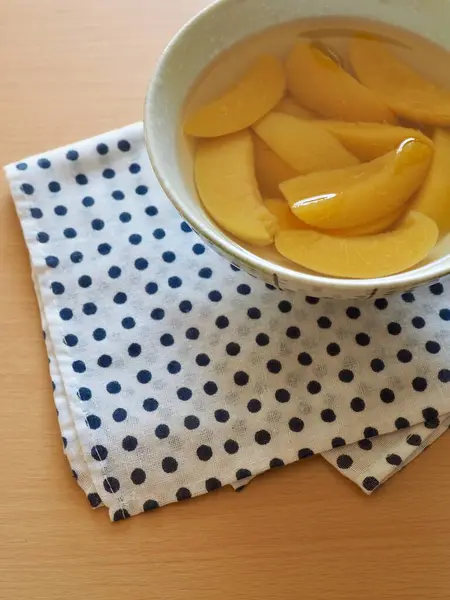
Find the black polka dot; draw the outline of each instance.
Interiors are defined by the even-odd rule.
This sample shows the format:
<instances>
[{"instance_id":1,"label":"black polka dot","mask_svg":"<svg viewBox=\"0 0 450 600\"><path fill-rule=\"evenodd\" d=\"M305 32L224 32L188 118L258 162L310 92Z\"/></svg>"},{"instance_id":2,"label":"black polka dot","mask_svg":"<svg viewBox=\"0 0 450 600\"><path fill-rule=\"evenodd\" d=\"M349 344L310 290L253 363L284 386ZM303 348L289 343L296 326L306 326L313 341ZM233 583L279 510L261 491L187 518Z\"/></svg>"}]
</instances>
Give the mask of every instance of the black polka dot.
<instances>
[{"instance_id":1,"label":"black polka dot","mask_svg":"<svg viewBox=\"0 0 450 600\"><path fill-rule=\"evenodd\" d=\"M138 382L142 384L146 384L150 382L152 378L152 375L150 371L146 370L140 370L136 375Z\"/></svg>"},{"instance_id":2,"label":"black polka dot","mask_svg":"<svg viewBox=\"0 0 450 600\"><path fill-rule=\"evenodd\" d=\"M308 366L312 364L313 360L310 354L306 352L303 352L298 355L297 359L300 365L304 366Z\"/></svg>"},{"instance_id":3,"label":"black polka dot","mask_svg":"<svg viewBox=\"0 0 450 600\"><path fill-rule=\"evenodd\" d=\"M224 329L228 327L229 325L229 321L228 317L222 315L218 317L217 318L215 322L217 328L218 327L220 329Z\"/></svg>"},{"instance_id":4,"label":"black polka dot","mask_svg":"<svg viewBox=\"0 0 450 600\"><path fill-rule=\"evenodd\" d=\"M441 283L437 283L432 285L429 287L430 292L434 295L440 295L444 292L444 288L442 284Z\"/></svg>"},{"instance_id":5,"label":"black polka dot","mask_svg":"<svg viewBox=\"0 0 450 600\"><path fill-rule=\"evenodd\" d=\"M395 322L390 322L387 327L389 334L394 335L399 335L401 333L402 329L399 323Z\"/></svg>"},{"instance_id":6,"label":"black polka dot","mask_svg":"<svg viewBox=\"0 0 450 600\"><path fill-rule=\"evenodd\" d=\"M180 487L176 493L176 495L177 501L181 501L189 499L193 496L192 495L189 489L185 487Z\"/></svg>"},{"instance_id":7,"label":"black polka dot","mask_svg":"<svg viewBox=\"0 0 450 600\"><path fill-rule=\"evenodd\" d=\"M178 463L176 459L172 457L164 457L161 464L162 468L165 473L173 473L177 471L178 467Z\"/></svg>"},{"instance_id":8,"label":"black polka dot","mask_svg":"<svg viewBox=\"0 0 450 600\"><path fill-rule=\"evenodd\" d=\"M303 420L297 417L294 417L289 420L289 429L294 432L298 432L297 433L302 431L304 427L304 423Z\"/></svg>"},{"instance_id":9,"label":"black polka dot","mask_svg":"<svg viewBox=\"0 0 450 600\"><path fill-rule=\"evenodd\" d=\"M358 443L359 448L366 451L370 451L372 449L373 445L371 440L369 439L362 439L364 440L359 440Z\"/></svg>"},{"instance_id":10,"label":"black polka dot","mask_svg":"<svg viewBox=\"0 0 450 600\"><path fill-rule=\"evenodd\" d=\"M167 333L165 334L163 334L160 338L160 344L166 347L172 346L174 343L174 339L172 335Z\"/></svg>"},{"instance_id":11,"label":"black polka dot","mask_svg":"<svg viewBox=\"0 0 450 600\"><path fill-rule=\"evenodd\" d=\"M170 433L170 428L165 424L159 424L155 429L155 436L159 439L164 439L168 437Z\"/></svg>"},{"instance_id":12,"label":"black polka dot","mask_svg":"<svg viewBox=\"0 0 450 600\"><path fill-rule=\"evenodd\" d=\"M376 299L374 302L375 307L380 310L385 310L388 306L388 301L384 298L378 298L380 299Z\"/></svg>"},{"instance_id":13,"label":"black polka dot","mask_svg":"<svg viewBox=\"0 0 450 600\"><path fill-rule=\"evenodd\" d=\"M127 417L127 412L125 409L121 408L116 408L118 409L115 409L112 415L114 421L117 422L123 422Z\"/></svg>"},{"instance_id":14,"label":"black polka dot","mask_svg":"<svg viewBox=\"0 0 450 600\"><path fill-rule=\"evenodd\" d=\"M438 410L432 407L428 407L424 409L423 408L422 413L426 428L433 429L438 427L440 423Z\"/></svg>"},{"instance_id":15,"label":"black polka dot","mask_svg":"<svg viewBox=\"0 0 450 600\"><path fill-rule=\"evenodd\" d=\"M269 344L270 340L269 336L267 334L263 333L259 333L256 337L255 339L256 343L260 346L265 346Z\"/></svg>"},{"instance_id":16,"label":"black polka dot","mask_svg":"<svg viewBox=\"0 0 450 600\"><path fill-rule=\"evenodd\" d=\"M285 464L283 460L279 458L274 458L270 461L269 465L271 469L275 468L279 468L283 466Z\"/></svg>"},{"instance_id":17,"label":"black polka dot","mask_svg":"<svg viewBox=\"0 0 450 600\"><path fill-rule=\"evenodd\" d=\"M210 396L216 394L218 390L218 387L216 383L212 381L209 381L204 384L203 388L205 393Z\"/></svg>"},{"instance_id":18,"label":"black polka dot","mask_svg":"<svg viewBox=\"0 0 450 600\"><path fill-rule=\"evenodd\" d=\"M313 380L307 383L307 389L309 393L314 395L320 393L322 387L320 383L317 381Z\"/></svg>"},{"instance_id":19,"label":"black polka dot","mask_svg":"<svg viewBox=\"0 0 450 600\"><path fill-rule=\"evenodd\" d=\"M222 484L221 483L219 479L215 478L210 478L205 481L205 487L207 491L207 492L211 492L220 488Z\"/></svg>"},{"instance_id":20,"label":"black polka dot","mask_svg":"<svg viewBox=\"0 0 450 600\"><path fill-rule=\"evenodd\" d=\"M394 424L397 430L405 429L409 427L410 427L410 423L406 418L402 417L398 417L395 421Z\"/></svg>"},{"instance_id":21,"label":"black polka dot","mask_svg":"<svg viewBox=\"0 0 450 600\"><path fill-rule=\"evenodd\" d=\"M378 487L379 486L379 482L375 477L371 476L369 476L364 479L362 483L363 487L368 491L372 491Z\"/></svg>"},{"instance_id":22,"label":"black polka dot","mask_svg":"<svg viewBox=\"0 0 450 600\"><path fill-rule=\"evenodd\" d=\"M411 361L413 357L412 358L412 354L409 350L405 349L402 349L398 351L397 355L397 359L402 363L407 363Z\"/></svg>"},{"instance_id":23,"label":"black polka dot","mask_svg":"<svg viewBox=\"0 0 450 600\"><path fill-rule=\"evenodd\" d=\"M119 150L123 152L127 152L131 149L131 145L128 141L123 139L124 140L120 140L117 145L118 145Z\"/></svg>"},{"instance_id":24,"label":"black polka dot","mask_svg":"<svg viewBox=\"0 0 450 600\"><path fill-rule=\"evenodd\" d=\"M144 470L140 468L135 468L131 473L130 478L132 482L136 485L140 485L144 483L146 479L146 474Z\"/></svg>"},{"instance_id":25,"label":"black polka dot","mask_svg":"<svg viewBox=\"0 0 450 600\"><path fill-rule=\"evenodd\" d=\"M332 439L332 447L335 448L341 447L346 445L346 441L341 437L336 437Z\"/></svg>"},{"instance_id":26,"label":"black polka dot","mask_svg":"<svg viewBox=\"0 0 450 600\"><path fill-rule=\"evenodd\" d=\"M210 292L209 291L208 298L213 302L218 302L222 299L222 295L218 290L214 290Z\"/></svg>"},{"instance_id":27,"label":"black polka dot","mask_svg":"<svg viewBox=\"0 0 450 600\"><path fill-rule=\"evenodd\" d=\"M255 440L257 444L261 445L265 445L269 443L271 439L271 437L270 433L266 430L263 429L258 431L255 434Z\"/></svg>"},{"instance_id":28,"label":"black polka dot","mask_svg":"<svg viewBox=\"0 0 450 600\"><path fill-rule=\"evenodd\" d=\"M426 390L428 385L426 379L422 377L417 377L413 379L412 384L413 389L418 392L422 392Z\"/></svg>"},{"instance_id":29,"label":"black polka dot","mask_svg":"<svg viewBox=\"0 0 450 600\"><path fill-rule=\"evenodd\" d=\"M113 477L108 477L103 480L103 486L106 492L111 493L116 493L120 488L120 484L117 478Z\"/></svg>"},{"instance_id":30,"label":"black polka dot","mask_svg":"<svg viewBox=\"0 0 450 600\"><path fill-rule=\"evenodd\" d=\"M235 440L229 439L224 443L224 449L228 454L232 455L237 453L239 449L239 445Z\"/></svg>"},{"instance_id":31,"label":"black polka dot","mask_svg":"<svg viewBox=\"0 0 450 600\"><path fill-rule=\"evenodd\" d=\"M380 398L383 402L387 404L392 403L395 399L395 394L392 389L387 388L383 388L380 392Z\"/></svg>"},{"instance_id":32,"label":"black polka dot","mask_svg":"<svg viewBox=\"0 0 450 600\"><path fill-rule=\"evenodd\" d=\"M328 317L322 316L317 320L318 327L322 329L326 329L330 328L332 324L331 320Z\"/></svg>"},{"instance_id":33,"label":"black polka dot","mask_svg":"<svg viewBox=\"0 0 450 600\"><path fill-rule=\"evenodd\" d=\"M214 414L215 418L218 422L223 423L227 422L229 420L230 416L228 411L224 409L217 409Z\"/></svg>"},{"instance_id":34,"label":"black polka dot","mask_svg":"<svg viewBox=\"0 0 450 600\"><path fill-rule=\"evenodd\" d=\"M247 409L252 413L256 413L260 411L262 406L260 401L257 399L252 399L248 402L247 407Z\"/></svg>"},{"instance_id":35,"label":"black polka dot","mask_svg":"<svg viewBox=\"0 0 450 600\"><path fill-rule=\"evenodd\" d=\"M420 329L424 328L426 324L425 320L421 317L417 316L412 319L412 324L416 329Z\"/></svg>"},{"instance_id":36,"label":"black polka dot","mask_svg":"<svg viewBox=\"0 0 450 600\"><path fill-rule=\"evenodd\" d=\"M306 296L305 299L306 302L311 305L315 305L319 303L320 299L316 297L308 296Z\"/></svg>"},{"instance_id":37,"label":"black polka dot","mask_svg":"<svg viewBox=\"0 0 450 600\"><path fill-rule=\"evenodd\" d=\"M242 295L248 295L251 293L251 289L249 285L245 284L239 284L237 288L237 292Z\"/></svg>"},{"instance_id":38,"label":"black polka dot","mask_svg":"<svg viewBox=\"0 0 450 600\"><path fill-rule=\"evenodd\" d=\"M198 457L201 461L206 461L210 460L213 454L211 447L207 445L200 445L197 449L196 453Z\"/></svg>"},{"instance_id":39,"label":"black polka dot","mask_svg":"<svg viewBox=\"0 0 450 600\"><path fill-rule=\"evenodd\" d=\"M213 273L211 268L207 267L204 267L199 270L198 274L200 278L207 279L211 278Z\"/></svg>"},{"instance_id":40,"label":"black polka dot","mask_svg":"<svg viewBox=\"0 0 450 600\"><path fill-rule=\"evenodd\" d=\"M354 378L354 374L351 370L347 369L344 369L339 372L338 376L340 381L344 383L348 383L352 382Z\"/></svg>"},{"instance_id":41,"label":"black polka dot","mask_svg":"<svg viewBox=\"0 0 450 600\"><path fill-rule=\"evenodd\" d=\"M260 319L261 317L261 312L258 308L254 307L252 307L248 309L247 314L250 319Z\"/></svg>"},{"instance_id":42,"label":"black polka dot","mask_svg":"<svg viewBox=\"0 0 450 600\"><path fill-rule=\"evenodd\" d=\"M266 366L268 371L273 374L277 374L281 371L282 367L281 363L277 360L276 359L272 359L268 361Z\"/></svg>"},{"instance_id":43,"label":"black polka dot","mask_svg":"<svg viewBox=\"0 0 450 600\"><path fill-rule=\"evenodd\" d=\"M252 473L247 469L243 468L236 470L236 478L237 480L241 480L247 478L247 477L251 477Z\"/></svg>"},{"instance_id":44,"label":"black polka dot","mask_svg":"<svg viewBox=\"0 0 450 600\"><path fill-rule=\"evenodd\" d=\"M350 405L352 410L356 412L360 412L364 410L366 405L363 399L359 397L356 397L351 400Z\"/></svg>"},{"instance_id":45,"label":"black polka dot","mask_svg":"<svg viewBox=\"0 0 450 600\"><path fill-rule=\"evenodd\" d=\"M292 309L292 304L288 301L284 300L280 302L279 301L278 308L282 313L289 313Z\"/></svg>"},{"instance_id":46,"label":"black polka dot","mask_svg":"<svg viewBox=\"0 0 450 600\"><path fill-rule=\"evenodd\" d=\"M422 442L422 439L420 435L416 434L412 434L408 436L406 440L409 445L417 447L418 445L419 447Z\"/></svg>"},{"instance_id":47,"label":"black polka dot","mask_svg":"<svg viewBox=\"0 0 450 600\"><path fill-rule=\"evenodd\" d=\"M407 292L401 295L402 300L406 303L411 303L415 302L415 297L413 293L411 292Z\"/></svg>"},{"instance_id":48,"label":"black polka dot","mask_svg":"<svg viewBox=\"0 0 450 600\"><path fill-rule=\"evenodd\" d=\"M326 422L330 423L335 421L336 420L336 416L335 412L331 409L325 409L321 411L321 417L324 422Z\"/></svg>"},{"instance_id":49,"label":"black polka dot","mask_svg":"<svg viewBox=\"0 0 450 600\"><path fill-rule=\"evenodd\" d=\"M361 332L361 333L356 334L355 339L356 343L361 346L367 346L369 345L371 340L369 335L365 333Z\"/></svg>"},{"instance_id":50,"label":"black polka dot","mask_svg":"<svg viewBox=\"0 0 450 600\"><path fill-rule=\"evenodd\" d=\"M185 401L189 400L192 396L192 392L189 388L185 387L182 387L177 390L177 396L180 400ZM216 390L217 392L217 387Z\"/></svg>"},{"instance_id":51,"label":"black polka dot","mask_svg":"<svg viewBox=\"0 0 450 600\"><path fill-rule=\"evenodd\" d=\"M97 461L101 461L106 460L107 456L108 456L108 452L107 448L102 445L96 445L91 448L91 455L93 459Z\"/></svg>"},{"instance_id":52,"label":"black polka dot","mask_svg":"<svg viewBox=\"0 0 450 600\"><path fill-rule=\"evenodd\" d=\"M187 339L192 340L196 340L199 338L200 334L199 330L197 328L193 327L187 329L185 334Z\"/></svg>"},{"instance_id":53,"label":"black polka dot","mask_svg":"<svg viewBox=\"0 0 450 600\"><path fill-rule=\"evenodd\" d=\"M249 381L249 376L246 372L242 371L239 371L234 374L234 381L236 385L243 386L247 385Z\"/></svg>"},{"instance_id":54,"label":"black polka dot","mask_svg":"<svg viewBox=\"0 0 450 600\"><path fill-rule=\"evenodd\" d=\"M372 370L377 373L381 372L385 369L385 365L384 361L378 358L376 358L372 360L370 365Z\"/></svg>"},{"instance_id":55,"label":"black polka dot","mask_svg":"<svg viewBox=\"0 0 450 600\"><path fill-rule=\"evenodd\" d=\"M133 451L137 448L138 444L138 440L133 436L129 435L122 439L122 448L125 450L129 452Z\"/></svg>"},{"instance_id":56,"label":"black polka dot","mask_svg":"<svg viewBox=\"0 0 450 600\"><path fill-rule=\"evenodd\" d=\"M337 462L336 460L337 466L341 469L347 469L351 467L353 463L353 459L348 455L347 454L343 454L339 456L338 455Z\"/></svg>"},{"instance_id":57,"label":"black polka dot","mask_svg":"<svg viewBox=\"0 0 450 600\"><path fill-rule=\"evenodd\" d=\"M208 366L210 362L210 359L208 355L204 353L202 353L197 355L195 360L197 365L203 367Z\"/></svg>"},{"instance_id":58,"label":"black polka dot","mask_svg":"<svg viewBox=\"0 0 450 600\"><path fill-rule=\"evenodd\" d=\"M441 383L449 383L450 381L450 370L448 369L441 369L438 373L438 378Z\"/></svg>"},{"instance_id":59,"label":"black polka dot","mask_svg":"<svg viewBox=\"0 0 450 600\"><path fill-rule=\"evenodd\" d=\"M98 493L89 493L87 497L90 504L93 508L95 508L101 505L102 502L100 497Z\"/></svg>"},{"instance_id":60,"label":"black polka dot","mask_svg":"<svg viewBox=\"0 0 450 600\"><path fill-rule=\"evenodd\" d=\"M189 415L185 417L184 422L184 426L189 430L193 430L198 428L200 424L200 420L194 415Z\"/></svg>"},{"instance_id":61,"label":"black polka dot","mask_svg":"<svg viewBox=\"0 0 450 600\"><path fill-rule=\"evenodd\" d=\"M439 313L440 318L445 321L450 321L450 309L448 308L443 308L445 309L441 309Z\"/></svg>"},{"instance_id":62,"label":"black polka dot","mask_svg":"<svg viewBox=\"0 0 450 600\"><path fill-rule=\"evenodd\" d=\"M394 466L399 466L402 462L402 461L401 457L397 454L393 453L386 456L386 461L390 464Z\"/></svg>"},{"instance_id":63,"label":"black polka dot","mask_svg":"<svg viewBox=\"0 0 450 600\"><path fill-rule=\"evenodd\" d=\"M159 503L156 501L152 499L148 500L143 504L143 510L147 512L155 509L159 507Z\"/></svg>"},{"instance_id":64,"label":"black polka dot","mask_svg":"<svg viewBox=\"0 0 450 600\"><path fill-rule=\"evenodd\" d=\"M333 342L333 343L328 344L327 349L327 353L331 356L336 356L340 354L341 350L339 344Z\"/></svg>"},{"instance_id":65,"label":"black polka dot","mask_svg":"<svg viewBox=\"0 0 450 600\"><path fill-rule=\"evenodd\" d=\"M364 437L366 438L370 438L378 436L379 434L378 430L376 428L372 427L369 426L364 429Z\"/></svg>"},{"instance_id":66,"label":"black polka dot","mask_svg":"<svg viewBox=\"0 0 450 600\"><path fill-rule=\"evenodd\" d=\"M291 397L291 395L288 390L284 389L285 388L281 388L276 390L275 395L276 400L281 403L285 403L289 401Z\"/></svg>"},{"instance_id":67,"label":"black polka dot","mask_svg":"<svg viewBox=\"0 0 450 600\"><path fill-rule=\"evenodd\" d=\"M143 408L148 412L152 412L156 411L159 405L158 401L154 398L148 398L143 401Z\"/></svg>"},{"instance_id":68,"label":"black polka dot","mask_svg":"<svg viewBox=\"0 0 450 600\"><path fill-rule=\"evenodd\" d=\"M240 352L241 349L239 344L234 342L232 342L226 345L226 353L230 356L237 356Z\"/></svg>"},{"instance_id":69,"label":"black polka dot","mask_svg":"<svg viewBox=\"0 0 450 600\"><path fill-rule=\"evenodd\" d=\"M351 319L357 319L360 317L361 313L360 309L356 307L352 306L351 306L347 308L346 313L347 317Z\"/></svg>"},{"instance_id":70,"label":"black polka dot","mask_svg":"<svg viewBox=\"0 0 450 600\"><path fill-rule=\"evenodd\" d=\"M181 368L181 364L177 361L173 361L170 361L167 366L167 371L171 374L176 374L180 372L182 367Z\"/></svg>"},{"instance_id":71,"label":"black polka dot","mask_svg":"<svg viewBox=\"0 0 450 600\"><path fill-rule=\"evenodd\" d=\"M300 338L301 334L301 332L299 328L295 326L291 326L287 328L286 332L286 336L291 339L296 339Z\"/></svg>"},{"instance_id":72,"label":"black polka dot","mask_svg":"<svg viewBox=\"0 0 450 600\"><path fill-rule=\"evenodd\" d=\"M112 362L112 357L109 355L103 354L105 355L102 355L98 358L97 363L100 367L107 368L111 366Z\"/></svg>"},{"instance_id":73,"label":"black polka dot","mask_svg":"<svg viewBox=\"0 0 450 600\"><path fill-rule=\"evenodd\" d=\"M298 451L298 457L300 460L303 459L310 457L314 455L314 452L309 448L303 448Z\"/></svg>"},{"instance_id":74,"label":"black polka dot","mask_svg":"<svg viewBox=\"0 0 450 600\"><path fill-rule=\"evenodd\" d=\"M436 354L440 352L441 348L440 344L438 342L434 341L427 341L425 345L426 350L430 353L432 354Z\"/></svg>"}]
</instances>

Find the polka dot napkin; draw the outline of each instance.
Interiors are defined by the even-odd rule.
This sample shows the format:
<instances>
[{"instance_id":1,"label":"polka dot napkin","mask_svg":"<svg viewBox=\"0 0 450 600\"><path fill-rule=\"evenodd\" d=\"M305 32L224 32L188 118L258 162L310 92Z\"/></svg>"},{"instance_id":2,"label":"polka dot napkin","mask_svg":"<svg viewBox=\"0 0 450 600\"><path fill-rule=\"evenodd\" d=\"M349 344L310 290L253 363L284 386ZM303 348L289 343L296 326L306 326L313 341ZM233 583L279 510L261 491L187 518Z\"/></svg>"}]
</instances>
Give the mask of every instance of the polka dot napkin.
<instances>
[{"instance_id":1,"label":"polka dot napkin","mask_svg":"<svg viewBox=\"0 0 450 600\"><path fill-rule=\"evenodd\" d=\"M113 521L231 484L238 488L262 472L318 453L368 493L404 466L447 429L450 422L450 329L449 280L400 296L347 303L281 292L241 271L213 252L180 218L157 184L144 149L142 124L137 124L9 165L6 172L30 254L35 287L41 311L63 443L73 471L93 507L106 505Z\"/></svg>"}]
</instances>

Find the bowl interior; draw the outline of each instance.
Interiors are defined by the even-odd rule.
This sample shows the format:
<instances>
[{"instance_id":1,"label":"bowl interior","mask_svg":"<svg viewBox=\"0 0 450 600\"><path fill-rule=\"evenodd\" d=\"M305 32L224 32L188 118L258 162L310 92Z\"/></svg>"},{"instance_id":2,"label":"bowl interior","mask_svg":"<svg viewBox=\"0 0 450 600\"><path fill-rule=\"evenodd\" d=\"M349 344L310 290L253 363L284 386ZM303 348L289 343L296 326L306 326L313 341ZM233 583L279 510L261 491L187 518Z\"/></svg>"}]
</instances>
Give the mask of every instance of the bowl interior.
<instances>
[{"instance_id":1,"label":"bowl interior","mask_svg":"<svg viewBox=\"0 0 450 600\"><path fill-rule=\"evenodd\" d=\"M215 98L243 73L258 55L269 53L283 57L299 36L329 31L327 42L341 53L342 36L332 35L342 17L342 26L361 26L359 18L372 19L370 26L373 33L398 36L391 28L401 26L449 49L448 27L450 23L450 1L386 0L336 0L332 3L320 0L285 0L279 3L263 2L259 0L222 0L207 9L183 29L172 41L159 63L155 77L150 86L145 109L145 130L150 157L160 182L173 203L198 232L230 259L257 275L273 280L282 287L293 289L311 289L318 295L323 295L323 288L341 290L343 297L350 295L366 295L370 289L389 291L393 289L412 287L422 282L442 275L450 270L449 242L440 243L429 260L407 272L375 280L346 280L320 276L302 269L279 255L273 247L259 249L248 246L221 231L204 210L198 198L193 177L193 158L196 143L182 134L182 121L186 112ZM420 57L414 57L414 64L430 76L430 60L421 64ZM431 64L439 64L439 56L444 50L430 43L430 51L437 54ZM398 53L408 60L408 52L399 47ZM438 79L440 74L437 70L432 76ZM273 25L283 25L282 29Z\"/></svg>"}]
</instances>

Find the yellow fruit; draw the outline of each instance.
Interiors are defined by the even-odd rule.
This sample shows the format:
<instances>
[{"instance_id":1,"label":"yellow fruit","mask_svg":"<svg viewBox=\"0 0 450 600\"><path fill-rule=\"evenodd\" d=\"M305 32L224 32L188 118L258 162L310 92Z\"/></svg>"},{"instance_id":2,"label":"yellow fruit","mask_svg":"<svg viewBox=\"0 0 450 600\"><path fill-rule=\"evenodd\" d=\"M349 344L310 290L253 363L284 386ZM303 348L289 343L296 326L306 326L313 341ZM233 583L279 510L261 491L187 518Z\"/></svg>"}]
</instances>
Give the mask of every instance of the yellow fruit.
<instances>
[{"instance_id":1,"label":"yellow fruit","mask_svg":"<svg viewBox=\"0 0 450 600\"><path fill-rule=\"evenodd\" d=\"M434 138L434 155L428 175L413 204L413 209L427 215L435 221L442 235L446 234L450 232L450 170L449 166L450 152L450 132L443 129L437 129Z\"/></svg>"},{"instance_id":2,"label":"yellow fruit","mask_svg":"<svg viewBox=\"0 0 450 600\"><path fill-rule=\"evenodd\" d=\"M289 205L284 199L276 198L266 199L264 201L265 207L277 218L278 230L303 229L308 229L309 227L295 216L290 209Z\"/></svg>"},{"instance_id":3,"label":"yellow fruit","mask_svg":"<svg viewBox=\"0 0 450 600\"><path fill-rule=\"evenodd\" d=\"M372 235L384 232L392 227L400 218L404 213L404 205L395 211L385 216L366 224L351 228L333 229L327 230L328 235L336 235L342 237L350 237L357 236Z\"/></svg>"},{"instance_id":4,"label":"yellow fruit","mask_svg":"<svg viewBox=\"0 0 450 600\"><path fill-rule=\"evenodd\" d=\"M352 43L350 53L351 62L358 78L363 84L372 90L398 115L409 120L426 124L450 126L450 92L439 87L425 78L393 55L393 54L382 42L365 37L357 37Z\"/></svg>"},{"instance_id":5,"label":"yellow fruit","mask_svg":"<svg viewBox=\"0 0 450 600\"><path fill-rule=\"evenodd\" d=\"M319 123L331 133L351 152L362 161L370 161L391 151L398 147L403 140L410 138L416 138L432 146L432 141L421 132L414 129L377 123L353 123L338 121L320 121Z\"/></svg>"},{"instance_id":6,"label":"yellow fruit","mask_svg":"<svg viewBox=\"0 0 450 600\"><path fill-rule=\"evenodd\" d=\"M255 169L256 177L261 193L267 197L276 197L280 195L279 186L283 181L297 176L299 173L287 164L256 135L253 133Z\"/></svg>"},{"instance_id":7,"label":"yellow fruit","mask_svg":"<svg viewBox=\"0 0 450 600\"><path fill-rule=\"evenodd\" d=\"M287 82L288 89L293 96L301 105L318 113L325 117L349 121L382 122L395 123L395 118L385 101L379 99L374 93L351 76L331 58L310 44L301 42L297 44L290 53L286 62Z\"/></svg>"},{"instance_id":8,"label":"yellow fruit","mask_svg":"<svg viewBox=\"0 0 450 600\"><path fill-rule=\"evenodd\" d=\"M285 77L282 64L277 58L268 55L259 57L237 84L221 97L207 105L200 108L187 117L184 126L184 130L186 134L198 137L216 137L240 131L250 126L270 111L282 99L285 88Z\"/></svg>"},{"instance_id":9,"label":"yellow fruit","mask_svg":"<svg viewBox=\"0 0 450 600\"><path fill-rule=\"evenodd\" d=\"M276 106L274 109L274 112L279 112L292 115L293 116L304 119L314 119L315 117L314 113L300 106L291 98L287 96L282 99Z\"/></svg>"},{"instance_id":10,"label":"yellow fruit","mask_svg":"<svg viewBox=\"0 0 450 600\"><path fill-rule=\"evenodd\" d=\"M397 150L368 163L345 169L301 176L280 185L281 191L288 201L294 214L309 225L322 229L350 228L370 223L387 215L404 206L422 183L428 170L432 155L432 150L429 145L414 139L409 139L402 143Z\"/></svg>"},{"instance_id":11,"label":"yellow fruit","mask_svg":"<svg viewBox=\"0 0 450 600\"><path fill-rule=\"evenodd\" d=\"M358 164L358 159L353 155L331 134L323 127L316 122L300 119L287 114L271 112L253 126L254 131L265 143L289 165L299 173L308 173L333 169L337 169Z\"/></svg>"},{"instance_id":12,"label":"yellow fruit","mask_svg":"<svg viewBox=\"0 0 450 600\"><path fill-rule=\"evenodd\" d=\"M345 238L332 236L312 230L280 231L275 238L276 248L284 257L306 268L329 276L353 278L374 278L388 276L405 270L412 267L421 261L435 245L438 238L438 228L430 218L416 212L411 212L399 225L395 230L377 235Z\"/></svg>"},{"instance_id":13,"label":"yellow fruit","mask_svg":"<svg viewBox=\"0 0 450 600\"><path fill-rule=\"evenodd\" d=\"M200 142L195 158L195 179L199 195L206 209L221 227L241 240L255 245L262 246L271 244L277 227L276 219L263 204L254 173L253 146L251 135L248 130L230 135Z\"/></svg>"}]
</instances>

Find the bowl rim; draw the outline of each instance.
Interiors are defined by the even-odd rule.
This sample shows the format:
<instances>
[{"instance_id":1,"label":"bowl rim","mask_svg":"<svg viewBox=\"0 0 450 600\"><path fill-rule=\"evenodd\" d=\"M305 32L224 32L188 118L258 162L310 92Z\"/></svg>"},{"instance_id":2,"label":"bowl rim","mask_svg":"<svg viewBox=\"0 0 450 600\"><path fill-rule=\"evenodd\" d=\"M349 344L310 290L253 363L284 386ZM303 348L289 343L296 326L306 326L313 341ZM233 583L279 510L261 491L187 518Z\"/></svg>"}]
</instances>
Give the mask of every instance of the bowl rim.
<instances>
[{"instance_id":1,"label":"bowl rim","mask_svg":"<svg viewBox=\"0 0 450 600\"><path fill-rule=\"evenodd\" d=\"M253 271L263 271L268 278L278 283L278 279L291 280L303 289L318 286L332 290L346 290L356 293L371 289L370 297L382 292L397 289L407 290L436 280L450 273L450 261L439 268L438 263L444 262L445 256L411 271L407 271L380 278L355 279L343 278L335 278L313 273L303 273L292 268L282 266L254 254L228 237L221 238L228 235L217 226L213 226L189 212L182 199L178 197L171 186L170 179L165 176L165 163L158 158L157 145L152 143L152 125L155 115L152 109L157 91L157 81L161 79L168 59L176 50L183 38L220 5L228 4L234 0L215 0L214 2L198 12L181 27L169 42L161 54L148 83L144 106L144 138L149 160L157 180L167 197L188 224L213 247L217 247L228 256L235 257L238 263L246 265ZM436 265L435 271L432 265Z\"/></svg>"}]
</instances>

